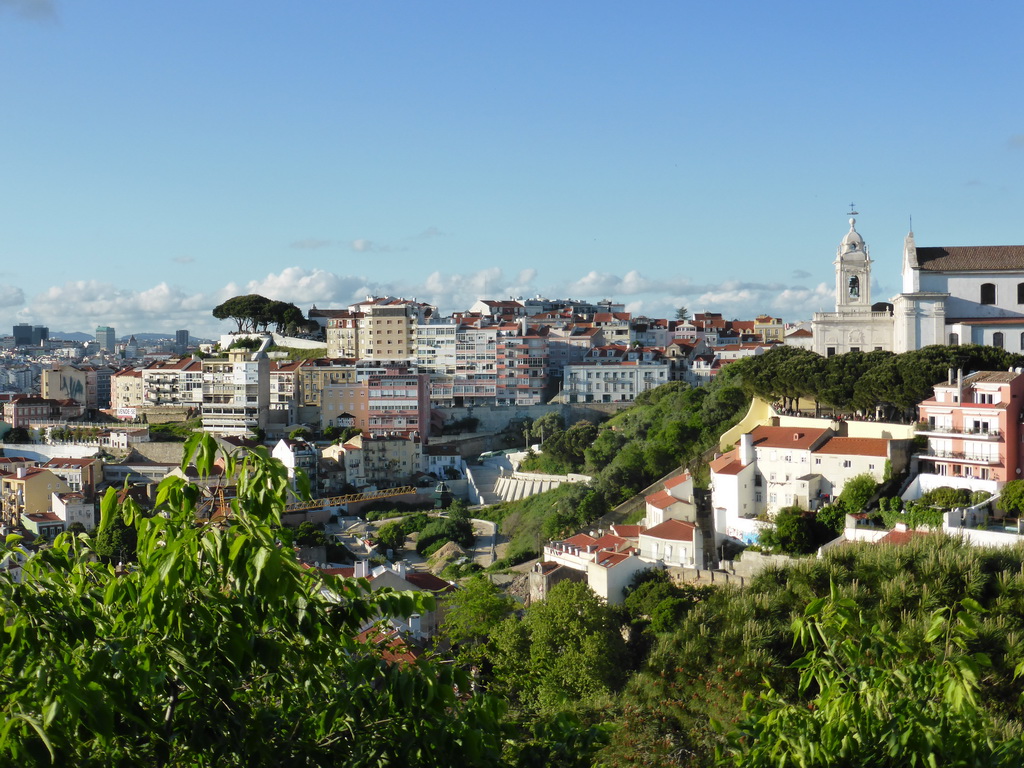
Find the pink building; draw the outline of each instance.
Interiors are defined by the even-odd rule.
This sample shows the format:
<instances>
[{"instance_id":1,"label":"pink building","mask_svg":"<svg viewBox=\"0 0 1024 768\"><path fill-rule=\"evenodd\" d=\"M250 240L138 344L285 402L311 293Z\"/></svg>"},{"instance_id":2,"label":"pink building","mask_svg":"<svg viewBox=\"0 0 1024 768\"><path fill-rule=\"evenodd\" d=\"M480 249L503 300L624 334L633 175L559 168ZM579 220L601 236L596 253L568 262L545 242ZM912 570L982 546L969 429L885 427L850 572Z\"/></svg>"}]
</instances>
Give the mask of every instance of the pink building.
<instances>
[{"instance_id":1,"label":"pink building","mask_svg":"<svg viewBox=\"0 0 1024 768\"><path fill-rule=\"evenodd\" d=\"M1024 464L1020 446L1020 424L1024 390L1024 373L1017 369L1006 372L983 371L954 377L951 371L947 382L935 385L933 397L919 404L920 423L917 434L928 437L927 449L916 454L919 464L919 489L922 493L936 487L947 486L997 492L1007 481L1021 478Z\"/></svg>"},{"instance_id":2,"label":"pink building","mask_svg":"<svg viewBox=\"0 0 1024 768\"><path fill-rule=\"evenodd\" d=\"M430 418L429 376L425 374L415 374L401 368L391 368L378 375L372 375L365 381L367 410L367 422L364 428L370 435L412 437L424 440L429 432Z\"/></svg>"}]
</instances>

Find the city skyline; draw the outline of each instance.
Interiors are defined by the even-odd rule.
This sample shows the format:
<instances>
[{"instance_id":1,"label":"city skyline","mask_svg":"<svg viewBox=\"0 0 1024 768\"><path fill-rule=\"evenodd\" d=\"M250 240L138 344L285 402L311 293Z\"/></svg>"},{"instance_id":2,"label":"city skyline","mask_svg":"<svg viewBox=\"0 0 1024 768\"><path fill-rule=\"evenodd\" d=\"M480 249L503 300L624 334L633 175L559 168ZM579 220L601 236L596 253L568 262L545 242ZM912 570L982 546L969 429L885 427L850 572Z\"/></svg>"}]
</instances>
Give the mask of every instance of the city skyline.
<instances>
[{"instance_id":1,"label":"city skyline","mask_svg":"<svg viewBox=\"0 0 1024 768\"><path fill-rule=\"evenodd\" d=\"M204 337L231 330L209 311L231 295L254 292L309 308L343 307L370 294L417 298L450 313L482 297L543 296L622 300L633 313L667 317L680 305L742 318L764 311L794 322L833 305L833 261L852 200L876 266L872 296L883 301L899 291L900 250L912 216L920 246L1024 243L1018 220L1024 141L1022 107L1010 97L1022 73L1015 42L1024 10L1006 1L968 8L946 1L920 10L870 1L855 8L801 3L688 7L658 3L638 8L600 2L586 7L532 3L503 8L462 3L366 5L309 2L298 12L264 3L247 4L244 12L192 2L142 9L120 0L78 6L41 0L0 1L0 59L10 120L0 125L7 182L0 194L0 323L45 325L57 332L90 331L98 325L168 334L183 326Z\"/></svg>"}]
</instances>

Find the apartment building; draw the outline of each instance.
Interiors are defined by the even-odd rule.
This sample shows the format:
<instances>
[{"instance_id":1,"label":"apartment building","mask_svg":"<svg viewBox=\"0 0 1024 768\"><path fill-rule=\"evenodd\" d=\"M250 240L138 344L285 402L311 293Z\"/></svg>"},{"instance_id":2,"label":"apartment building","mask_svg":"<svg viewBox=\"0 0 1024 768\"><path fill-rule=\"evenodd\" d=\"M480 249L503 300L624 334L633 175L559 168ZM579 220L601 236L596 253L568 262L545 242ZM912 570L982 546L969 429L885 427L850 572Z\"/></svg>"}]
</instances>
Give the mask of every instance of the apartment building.
<instances>
[{"instance_id":1,"label":"apartment building","mask_svg":"<svg viewBox=\"0 0 1024 768\"><path fill-rule=\"evenodd\" d=\"M200 360L190 357L175 360L154 362L139 371L141 381L144 405L153 406L180 405L198 407L202 404L203 382L203 365ZM120 400L121 394L117 390L123 386L126 391L130 391L130 376L123 381L118 375L113 386L116 399Z\"/></svg>"},{"instance_id":2,"label":"apartment building","mask_svg":"<svg viewBox=\"0 0 1024 768\"><path fill-rule=\"evenodd\" d=\"M356 361L352 358L318 358L304 361L298 371L298 394L297 398L300 406L318 406L322 405L323 390L327 385L354 384L356 380Z\"/></svg>"},{"instance_id":3,"label":"apartment building","mask_svg":"<svg viewBox=\"0 0 1024 768\"><path fill-rule=\"evenodd\" d=\"M0 510L2 510L4 524L15 526L22 524L22 515L43 515L51 513L50 496L54 493L67 493L71 490L63 480L48 470L40 467L19 467L14 473L0 476Z\"/></svg>"},{"instance_id":4,"label":"apartment building","mask_svg":"<svg viewBox=\"0 0 1024 768\"><path fill-rule=\"evenodd\" d=\"M947 486L997 492L1007 481L1021 478L1024 467L1024 455L1021 450L1021 413L1024 400L1024 373L1020 368L1009 371L982 371L967 375L950 373L946 382L935 385L933 396L918 405L920 422L917 433L928 438L927 448L916 454L920 469L918 477L919 491L923 493L936 487Z\"/></svg>"},{"instance_id":5,"label":"apartment building","mask_svg":"<svg viewBox=\"0 0 1024 768\"><path fill-rule=\"evenodd\" d=\"M609 345L593 349L582 362L566 366L563 375L563 393L569 403L612 402L632 402L640 393L666 383L672 379L672 362L665 359L660 350L652 348L631 348L624 345Z\"/></svg>"},{"instance_id":6,"label":"apartment building","mask_svg":"<svg viewBox=\"0 0 1024 768\"><path fill-rule=\"evenodd\" d=\"M496 343L496 405L526 406L544 403L548 381L549 349L547 334L549 329L545 327L529 327L524 324L505 325L499 328Z\"/></svg>"},{"instance_id":7,"label":"apartment building","mask_svg":"<svg viewBox=\"0 0 1024 768\"><path fill-rule=\"evenodd\" d=\"M202 421L204 431L220 435L245 435L256 429L266 430L270 399L270 370L269 361L263 351L253 353L243 349L230 349L225 358L211 358L202 360L203 387L202 392Z\"/></svg>"}]
</instances>

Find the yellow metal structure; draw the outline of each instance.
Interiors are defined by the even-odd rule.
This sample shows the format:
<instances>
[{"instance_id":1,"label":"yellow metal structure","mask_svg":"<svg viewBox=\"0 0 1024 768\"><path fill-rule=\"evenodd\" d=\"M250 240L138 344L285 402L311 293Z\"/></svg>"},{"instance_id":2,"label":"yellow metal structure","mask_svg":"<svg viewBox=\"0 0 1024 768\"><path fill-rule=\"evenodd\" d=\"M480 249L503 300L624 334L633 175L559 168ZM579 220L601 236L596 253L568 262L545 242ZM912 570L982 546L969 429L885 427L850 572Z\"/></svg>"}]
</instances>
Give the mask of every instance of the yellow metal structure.
<instances>
[{"instance_id":1,"label":"yellow metal structure","mask_svg":"<svg viewBox=\"0 0 1024 768\"><path fill-rule=\"evenodd\" d=\"M385 489L368 493L361 493L317 499L306 502L300 502L287 505L285 514L337 506L350 503L371 501L396 496L417 493L417 488L409 486Z\"/></svg>"}]
</instances>

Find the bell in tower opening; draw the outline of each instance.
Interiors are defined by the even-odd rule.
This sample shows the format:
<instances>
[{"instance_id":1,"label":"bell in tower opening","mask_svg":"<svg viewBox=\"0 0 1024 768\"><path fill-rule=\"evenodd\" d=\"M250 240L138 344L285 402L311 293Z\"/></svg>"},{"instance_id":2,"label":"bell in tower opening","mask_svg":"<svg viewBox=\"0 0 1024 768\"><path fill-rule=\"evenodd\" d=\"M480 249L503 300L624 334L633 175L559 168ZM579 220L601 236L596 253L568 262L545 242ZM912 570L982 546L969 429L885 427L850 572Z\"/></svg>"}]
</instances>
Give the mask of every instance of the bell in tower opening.
<instances>
[{"instance_id":1,"label":"bell in tower opening","mask_svg":"<svg viewBox=\"0 0 1024 768\"><path fill-rule=\"evenodd\" d=\"M859 277L855 275L850 277L849 282L849 295L851 299L857 299L860 295Z\"/></svg>"}]
</instances>

